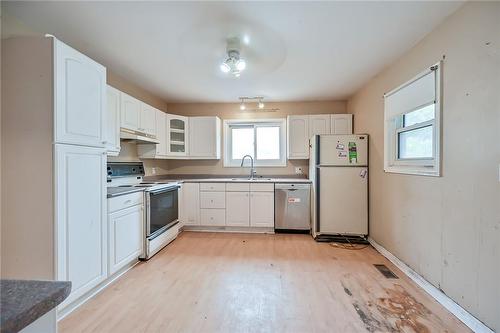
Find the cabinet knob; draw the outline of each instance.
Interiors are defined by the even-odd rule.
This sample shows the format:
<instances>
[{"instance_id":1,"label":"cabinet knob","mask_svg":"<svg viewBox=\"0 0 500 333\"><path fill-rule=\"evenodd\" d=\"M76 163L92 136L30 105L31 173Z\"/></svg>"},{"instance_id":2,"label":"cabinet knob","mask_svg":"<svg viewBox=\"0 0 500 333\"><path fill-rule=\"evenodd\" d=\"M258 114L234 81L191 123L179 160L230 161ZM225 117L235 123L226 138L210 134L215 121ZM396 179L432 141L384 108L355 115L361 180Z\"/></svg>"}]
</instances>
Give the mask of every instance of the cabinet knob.
<instances>
[{"instance_id":1,"label":"cabinet knob","mask_svg":"<svg viewBox=\"0 0 500 333\"><path fill-rule=\"evenodd\" d=\"M109 143L105 140L101 142L103 143L101 144L105 144Z\"/></svg>"}]
</instances>

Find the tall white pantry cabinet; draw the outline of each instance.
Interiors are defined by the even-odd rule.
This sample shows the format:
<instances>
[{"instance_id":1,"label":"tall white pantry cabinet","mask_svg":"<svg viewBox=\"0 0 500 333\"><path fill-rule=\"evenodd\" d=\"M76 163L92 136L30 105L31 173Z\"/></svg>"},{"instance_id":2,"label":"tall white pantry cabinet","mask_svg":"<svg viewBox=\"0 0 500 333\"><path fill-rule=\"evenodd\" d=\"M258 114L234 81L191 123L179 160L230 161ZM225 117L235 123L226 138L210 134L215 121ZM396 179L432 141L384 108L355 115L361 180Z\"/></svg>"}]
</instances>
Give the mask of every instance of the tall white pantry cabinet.
<instances>
[{"instance_id":1,"label":"tall white pantry cabinet","mask_svg":"<svg viewBox=\"0 0 500 333\"><path fill-rule=\"evenodd\" d=\"M53 37L28 37L5 39L2 44L2 68L3 72L2 99L2 191L2 223L2 277L9 278L68 280L72 282L72 292L62 307L76 300L104 280L107 276L106 173L106 149L108 139L106 133L107 103L106 68Z\"/></svg>"}]
</instances>

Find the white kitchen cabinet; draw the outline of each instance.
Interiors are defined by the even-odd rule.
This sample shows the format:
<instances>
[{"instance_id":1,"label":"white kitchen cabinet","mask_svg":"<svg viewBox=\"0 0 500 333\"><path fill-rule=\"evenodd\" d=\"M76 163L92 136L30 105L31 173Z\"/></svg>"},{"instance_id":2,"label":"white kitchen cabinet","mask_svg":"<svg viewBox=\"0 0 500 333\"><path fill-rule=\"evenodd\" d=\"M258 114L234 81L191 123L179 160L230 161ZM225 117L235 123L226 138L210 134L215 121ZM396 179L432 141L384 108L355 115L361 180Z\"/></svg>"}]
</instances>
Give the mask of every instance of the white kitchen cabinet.
<instances>
[{"instance_id":1,"label":"white kitchen cabinet","mask_svg":"<svg viewBox=\"0 0 500 333\"><path fill-rule=\"evenodd\" d=\"M226 192L226 226L239 226L246 227L250 226L250 192Z\"/></svg>"},{"instance_id":2,"label":"white kitchen cabinet","mask_svg":"<svg viewBox=\"0 0 500 333\"><path fill-rule=\"evenodd\" d=\"M226 225L225 220L225 209L201 209L200 212L200 224L204 226L224 226Z\"/></svg>"},{"instance_id":3,"label":"white kitchen cabinet","mask_svg":"<svg viewBox=\"0 0 500 333\"><path fill-rule=\"evenodd\" d=\"M219 117L189 117L189 157L195 159L221 159L221 121Z\"/></svg>"},{"instance_id":4,"label":"white kitchen cabinet","mask_svg":"<svg viewBox=\"0 0 500 333\"><path fill-rule=\"evenodd\" d=\"M274 227L274 192L250 192L250 226L255 227Z\"/></svg>"},{"instance_id":5,"label":"white kitchen cabinet","mask_svg":"<svg viewBox=\"0 0 500 333\"><path fill-rule=\"evenodd\" d=\"M120 151L120 95L120 91L108 85L107 88L107 120L106 124L107 128L105 139L105 144L108 155L113 156L117 156Z\"/></svg>"},{"instance_id":6,"label":"white kitchen cabinet","mask_svg":"<svg viewBox=\"0 0 500 333\"><path fill-rule=\"evenodd\" d=\"M106 107L106 68L81 53L59 41L54 39L55 47L55 59L54 63L55 69L55 91L54 95L55 117L54 143L83 145L97 147L105 147L106 120L107 116Z\"/></svg>"},{"instance_id":7,"label":"white kitchen cabinet","mask_svg":"<svg viewBox=\"0 0 500 333\"><path fill-rule=\"evenodd\" d=\"M330 130L331 122L330 114L323 114L319 115L310 115L309 118L309 140L313 135L330 134Z\"/></svg>"},{"instance_id":8,"label":"white kitchen cabinet","mask_svg":"<svg viewBox=\"0 0 500 333\"><path fill-rule=\"evenodd\" d=\"M143 204L126 208L109 214L108 219L109 247L109 265L110 275L115 273L127 265L137 261L142 251L143 237Z\"/></svg>"},{"instance_id":9,"label":"white kitchen cabinet","mask_svg":"<svg viewBox=\"0 0 500 333\"><path fill-rule=\"evenodd\" d=\"M138 131L152 137L156 137L156 109L149 105L145 103L141 102L141 108L139 114L139 122Z\"/></svg>"},{"instance_id":10,"label":"white kitchen cabinet","mask_svg":"<svg viewBox=\"0 0 500 333\"><path fill-rule=\"evenodd\" d=\"M288 155L288 159L309 159L309 116L305 115L301 115L299 116L289 116L287 117Z\"/></svg>"},{"instance_id":11,"label":"white kitchen cabinet","mask_svg":"<svg viewBox=\"0 0 500 333\"><path fill-rule=\"evenodd\" d=\"M172 157L179 156L188 156L188 117L179 116L175 115L167 114L167 155Z\"/></svg>"},{"instance_id":12,"label":"white kitchen cabinet","mask_svg":"<svg viewBox=\"0 0 500 333\"><path fill-rule=\"evenodd\" d=\"M57 280L67 280L72 282L72 292L64 303L68 304L80 297L106 279L107 272L106 179L106 151L102 148L95 148L72 145L55 144L55 177L56 181L55 204L57 239Z\"/></svg>"},{"instance_id":13,"label":"white kitchen cabinet","mask_svg":"<svg viewBox=\"0 0 500 333\"><path fill-rule=\"evenodd\" d=\"M155 124L156 128L156 139L160 142L157 144L150 143L144 144L137 144L138 157L142 158L163 159L167 158L167 146L166 123L166 113L163 112L155 108L156 118Z\"/></svg>"},{"instance_id":14,"label":"white kitchen cabinet","mask_svg":"<svg viewBox=\"0 0 500 333\"><path fill-rule=\"evenodd\" d=\"M331 117L331 134L352 134L353 132L352 125L352 121L353 115L351 114L332 114Z\"/></svg>"},{"instance_id":15,"label":"white kitchen cabinet","mask_svg":"<svg viewBox=\"0 0 500 333\"><path fill-rule=\"evenodd\" d=\"M126 129L132 131L138 131L139 127L139 114L141 110L141 103L140 101L125 93L121 92L121 105L120 124L121 128Z\"/></svg>"},{"instance_id":16,"label":"white kitchen cabinet","mask_svg":"<svg viewBox=\"0 0 500 333\"><path fill-rule=\"evenodd\" d=\"M200 190L199 183L184 183L182 190L182 205L183 225L200 225Z\"/></svg>"}]
</instances>

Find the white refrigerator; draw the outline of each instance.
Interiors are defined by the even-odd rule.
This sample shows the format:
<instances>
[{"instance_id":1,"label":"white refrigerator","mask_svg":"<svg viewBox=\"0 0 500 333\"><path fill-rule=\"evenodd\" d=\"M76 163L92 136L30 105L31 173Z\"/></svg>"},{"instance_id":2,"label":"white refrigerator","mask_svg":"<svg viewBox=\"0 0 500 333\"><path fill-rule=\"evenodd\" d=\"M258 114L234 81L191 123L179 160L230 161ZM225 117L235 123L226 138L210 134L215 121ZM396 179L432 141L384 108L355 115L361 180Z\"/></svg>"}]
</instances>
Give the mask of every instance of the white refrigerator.
<instances>
[{"instance_id":1,"label":"white refrigerator","mask_svg":"<svg viewBox=\"0 0 500 333\"><path fill-rule=\"evenodd\" d=\"M368 135L316 135L311 138L310 163L309 176L313 184L311 213L313 225L312 229L314 238L325 236L350 236L364 238L368 235Z\"/></svg>"}]
</instances>

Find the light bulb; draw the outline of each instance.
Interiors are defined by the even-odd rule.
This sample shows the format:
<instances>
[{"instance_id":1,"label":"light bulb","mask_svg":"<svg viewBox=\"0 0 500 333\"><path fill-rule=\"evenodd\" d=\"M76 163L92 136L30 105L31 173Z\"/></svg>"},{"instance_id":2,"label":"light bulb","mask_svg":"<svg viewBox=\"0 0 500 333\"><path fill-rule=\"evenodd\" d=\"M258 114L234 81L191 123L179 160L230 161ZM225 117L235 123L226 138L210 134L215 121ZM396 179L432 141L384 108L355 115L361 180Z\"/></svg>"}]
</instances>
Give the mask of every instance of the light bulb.
<instances>
[{"instance_id":1,"label":"light bulb","mask_svg":"<svg viewBox=\"0 0 500 333\"><path fill-rule=\"evenodd\" d=\"M240 105L240 110L242 110L242 111L246 109L246 107L244 103L242 102Z\"/></svg>"},{"instance_id":2,"label":"light bulb","mask_svg":"<svg viewBox=\"0 0 500 333\"><path fill-rule=\"evenodd\" d=\"M225 62L223 62L220 66L220 70L224 73L228 73L231 69L229 65Z\"/></svg>"},{"instance_id":3,"label":"light bulb","mask_svg":"<svg viewBox=\"0 0 500 333\"><path fill-rule=\"evenodd\" d=\"M236 78L239 78L240 76L240 72L238 71L234 71L233 74Z\"/></svg>"},{"instance_id":4,"label":"light bulb","mask_svg":"<svg viewBox=\"0 0 500 333\"><path fill-rule=\"evenodd\" d=\"M258 108L261 109L265 108L264 107L264 104L261 100L258 104Z\"/></svg>"},{"instance_id":5,"label":"light bulb","mask_svg":"<svg viewBox=\"0 0 500 333\"><path fill-rule=\"evenodd\" d=\"M236 63L236 68L240 71L244 70L246 67L246 63L244 59L239 59Z\"/></svg>"}]
</instances>

